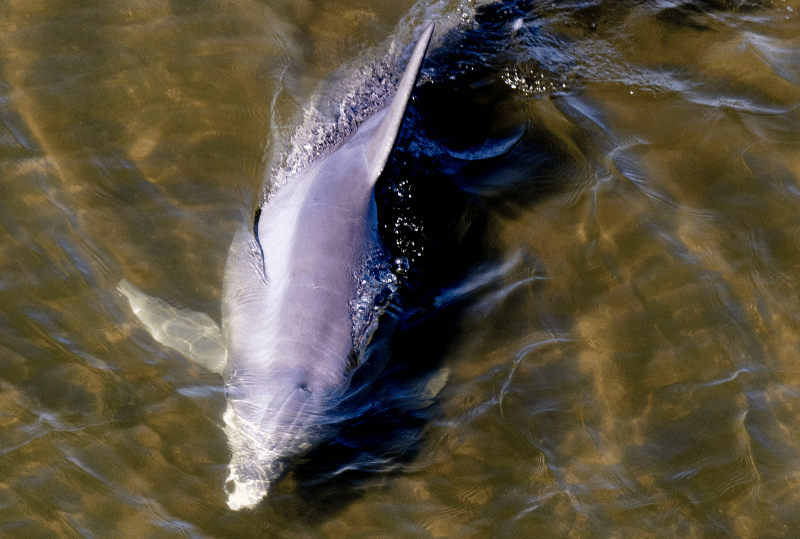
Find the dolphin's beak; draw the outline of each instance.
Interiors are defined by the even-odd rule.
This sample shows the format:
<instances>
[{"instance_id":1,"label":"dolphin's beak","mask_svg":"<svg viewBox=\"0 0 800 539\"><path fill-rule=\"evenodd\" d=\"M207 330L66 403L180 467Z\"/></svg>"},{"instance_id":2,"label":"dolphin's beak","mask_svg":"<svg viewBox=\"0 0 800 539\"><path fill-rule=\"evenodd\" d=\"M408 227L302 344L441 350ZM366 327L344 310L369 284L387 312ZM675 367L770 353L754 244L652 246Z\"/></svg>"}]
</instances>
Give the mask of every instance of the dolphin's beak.
<instances>
[{"instance_id":1,"label":"dolphin's beak","mask_svg":"<svg viewBox=\"0 0 800 539\"><path fill-rule=\"evenodd\" d=\"M265 449L262 442L256 439L243 427L232 406L229 401L224 417L225 429L232 452L231 460L228 468L229 472L226 482L226 491L228 495L228 506L233 510L255 507L260 501L268 495L271 485L281 477L287 465L274 452Z\"/></svg>"}]
</instances>

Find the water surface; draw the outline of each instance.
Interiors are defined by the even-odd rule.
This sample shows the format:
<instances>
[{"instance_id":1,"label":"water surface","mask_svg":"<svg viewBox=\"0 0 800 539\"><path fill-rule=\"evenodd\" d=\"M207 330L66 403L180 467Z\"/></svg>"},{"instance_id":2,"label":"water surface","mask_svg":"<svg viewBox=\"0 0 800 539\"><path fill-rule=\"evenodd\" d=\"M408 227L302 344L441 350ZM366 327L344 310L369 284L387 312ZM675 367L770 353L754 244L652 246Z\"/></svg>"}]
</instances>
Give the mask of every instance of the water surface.
<instances>
[{"instance_id":1,"label":"water surface","mask_svg":"<svg viewBox=\"0 0 800 539\"><path fill-rule=\"evenodd\" d=\"M468 2L216 2L6 2L0 9L0 424L0 534L11 537L793 537L800 528L800 83L800 3L794 0L767 2L516 2L476 19ZM400 156L413 160L418 195L444 194L434 206L465 218L467 233L449 244L469 251L450 264L431 257L441 313L404 334L425 341L393 343L394 352L451 372L433 405L397 419L371 438L357 429L282 482L270 502L253 511L230 512L222 488L229 456L220 420L225 407L222 379L152 340L115 289L122 278L180 308L206 312L218 320L223 265L232 233L261 195L263 177L277 164L293 163L288 145L299 126L307 126L312 104L334 119L319 90L350 96L368 66L399 53L425 19L440 23ZM365 443L343 451L348 439Z\"/></svg>"}]
</instances>

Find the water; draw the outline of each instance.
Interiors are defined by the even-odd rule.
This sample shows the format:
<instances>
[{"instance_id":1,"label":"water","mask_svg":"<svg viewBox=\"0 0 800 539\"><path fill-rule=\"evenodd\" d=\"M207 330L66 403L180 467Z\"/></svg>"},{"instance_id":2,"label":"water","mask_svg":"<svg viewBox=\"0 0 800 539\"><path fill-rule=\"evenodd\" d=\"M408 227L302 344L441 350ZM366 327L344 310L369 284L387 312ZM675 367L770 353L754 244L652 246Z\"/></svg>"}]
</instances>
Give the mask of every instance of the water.
<instances>
[{"instance_id":1,"label":"water","mask_svg":"<svg viewBox=\"0 0 800 539\"><path fill-rule=\"evenodd\" d=\"M533 2L524 15L501 13L483 26L470 23L467 3L243 2L7 3L1 7L0 200L0 536L16 537L793 537L800 526L800 367L800 257L800 16L799 2ZM463 227L425 230L444 253L464 247L447 265L434 255L412 261L441 280L436 314L401 332L392 350L451 372L433 406L366 421L372 439L353 425L326 461L324 450L279 486L271 503L251 512L229 512L222 487L229 456L221 426L222 379L151 340L115 289L122 278L176 306L219 316L222 269L232 231L259 197L263 175L280 159L319 86L345 88L352 72L390 52L393 34L405 45L424 18L439 19L439 42L413 110L419 112L402 152L422 179L432 170L448 182L410 184L413 194L435 203L416 206L422 219L458 217ZM442 38L464 20L473 33L462 63L452 47L467 30ZM399 240L414 241L412 221Z\"/></svg>"}]
</instances>

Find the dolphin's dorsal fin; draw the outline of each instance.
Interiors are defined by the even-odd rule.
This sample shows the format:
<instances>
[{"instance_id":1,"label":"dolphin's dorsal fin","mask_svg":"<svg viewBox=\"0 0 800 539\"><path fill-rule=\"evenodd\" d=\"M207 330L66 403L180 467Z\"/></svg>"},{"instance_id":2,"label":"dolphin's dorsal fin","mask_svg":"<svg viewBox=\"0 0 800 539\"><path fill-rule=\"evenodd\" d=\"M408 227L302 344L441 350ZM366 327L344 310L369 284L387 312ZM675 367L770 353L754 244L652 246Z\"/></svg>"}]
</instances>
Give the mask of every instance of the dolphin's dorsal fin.
<instances>
[{"instance_id":1,"label":"dolphin's dorsal fin","mask_svg":"<svg viewBox=\"0 0 800 539\"><path fill-rule=\"evenodd\" d=\"M382 171L394 146L412 91L414 87L434 29L434 23L430 23L419 38L393 98L388 108L386 115L371 138L367 148L367 158L371 180L374 183Z\"/></svg>"}]
</instances>

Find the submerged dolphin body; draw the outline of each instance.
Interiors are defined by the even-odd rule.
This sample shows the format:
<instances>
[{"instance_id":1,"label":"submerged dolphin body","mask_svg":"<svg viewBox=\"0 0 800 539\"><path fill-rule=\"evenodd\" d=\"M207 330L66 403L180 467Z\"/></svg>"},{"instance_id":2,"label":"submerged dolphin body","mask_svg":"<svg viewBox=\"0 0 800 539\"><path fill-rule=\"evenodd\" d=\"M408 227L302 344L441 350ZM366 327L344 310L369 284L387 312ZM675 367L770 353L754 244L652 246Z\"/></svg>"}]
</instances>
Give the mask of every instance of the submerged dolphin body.
<instances>
[{"instance_id":1,"label":"submerged dolphin body","mask_svg":"<svg viewBox=\"0 0 800 539\"><path fill-rule=\"evenodd\" d=\"M420 36L391 103L364 121L351 138L291 182L279 188L266 205L257 211L254 226L242 226L234 235L224 273L221 331L205 314L181 313L123 281L119 289L127 296L134 311L156 339L224 374L228 403L223 419L232 454L227 487L231 509L255 506L282 475L291 459L302 454L329 435L338 419L335 410L348 393L352 375L375 327L378 297L392 284L381 284L380 270L387 263L377 230L374 186L390 155L434 28L431 23Z\"/></svg>"}]
</instances>

